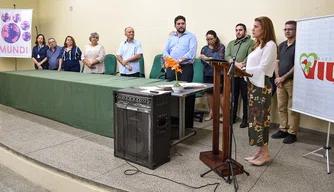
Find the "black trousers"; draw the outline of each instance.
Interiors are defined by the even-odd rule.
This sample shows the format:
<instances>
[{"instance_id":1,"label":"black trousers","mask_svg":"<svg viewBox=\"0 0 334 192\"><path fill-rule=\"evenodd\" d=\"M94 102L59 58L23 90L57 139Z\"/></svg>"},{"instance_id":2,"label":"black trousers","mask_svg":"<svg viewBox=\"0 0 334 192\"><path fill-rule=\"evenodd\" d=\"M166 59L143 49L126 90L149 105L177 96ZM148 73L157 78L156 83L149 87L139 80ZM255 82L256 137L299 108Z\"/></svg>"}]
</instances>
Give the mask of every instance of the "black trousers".
<instances>
[{"instance_id":1,"label":"black trousers","mask_svg":"<svg viewBox=\"0 0 334 192\"><path fill-rule=\"evenodd\" d=\"M185 102L185 127L188 128L193 128L194 109L195 103L195 99L196 97L197 96L194 95L186 97ZM178 73L178 80L181 81L192 82L194 73L193 64L181 64L182 73ZM166 73L166 77L168 81L172 81L176 80L175 71L174 71L169 68L167 68Z\"/></svg>"},{"instance_id":2,"label":"black trousers","mask_svg":"<svg viewBox=\"0 0 334 192\"><path fill-rule=\"evenodd\" d=\"M234 112L233 116L234 120L235 120L237 116L238 104L240 92L241 92L241 95L243 103L243 115L242 120L247 122L248 120L248 112L247 114L248 106L247 89L247 82L243 79L245 78L235 77L234 78Z\"/></svg>"},{"instance_id":3,"label":"black trousers","mask_svg":"<svg viewBox=\"0 0 334 192\"><path fill-rule=\"evenodd\" d=\"M140 72L136 72L138 73L130 74L121 74L121 76L134 77L140 77Z\"/></svg>"},{"instance_id":4,"label":"black trousers","mask_svg":"<svg viewBox=\"0 0 334 192\"><path fill-rule=\"evenodd\" d=\"M275 77L276 79L275 75L275 71L273 75L270 79L270 81L272 85L272 96L276 93L277 87L275 83Z\"/></svg>"}]
</instances>

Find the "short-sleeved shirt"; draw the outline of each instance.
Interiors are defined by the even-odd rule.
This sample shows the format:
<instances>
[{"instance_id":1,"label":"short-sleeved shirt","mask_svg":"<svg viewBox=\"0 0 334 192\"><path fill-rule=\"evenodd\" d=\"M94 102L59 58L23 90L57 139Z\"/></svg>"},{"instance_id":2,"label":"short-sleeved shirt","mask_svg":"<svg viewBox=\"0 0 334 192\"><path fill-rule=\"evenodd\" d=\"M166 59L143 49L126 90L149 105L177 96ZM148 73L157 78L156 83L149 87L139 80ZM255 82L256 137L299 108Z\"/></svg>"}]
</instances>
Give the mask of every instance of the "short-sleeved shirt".
<instances>
[{"instance_id":1,"label":"short-sleeved shirt","mask_svg":"<svg viewBox=\"0 0 334 192\"><path fill-rule=\"evenodd\" d=\"M279 46L279 54L278 58L279 62L279 76L281 77L287 73L294 67L295 49L295 42L288 46L287 41L283 41ZM292 76L285 80L291 79L294 77Z\"/></svg>"},{"instance_id":2,"label":"short-sleeved shirt","mask_svg":"<svg viewBox=\"0 0 334 192\"><path fill-rule=\"evenodd\" d=\"M96 59L100 62L99 63L94 65L96 67L92 69L84 65L84 73L100 73L100 74L105 72L104 60L105 54L105 50L103 46L99 44L94 46L90 45L86 45L84 48L81 58L82 62L85 59L91 62Z\"/></svg>"},{"instance_id":3,"label":"short-sleeved shirt","mask_svg":"<svg viewBox=\"0 0 334 192\"><path fill-rule=\"evenodd\" d=\"M47 56L47 50L50 48L46 45L44 45L40 47L40 46L37 45L33 47L32 54L32 58L34 58L39 62L43 61ZM43 68L43 69L47 69L49 64L48 65L48 61L46 61L46 62L42 64Z\"/></svg>"},{"instance_id":4,"label":"short-sleeved shirt","mask_svg":"<svg viewBox=\"0 0 334 192\"><path fill-rule=\"evenodd\" d=\"M207 45L202 48L201 53L202 54L203 54L207 57L212 57L214 59L224 59L225 51L225 46L222 44L221 44L216 51L212 49ZM204 76L213 76L214 72L214 71L213 67L206 62L207 61L202 60L201 61L204 66Z\"/></svg>"},{"instance_id":5,"label":"short-sleeved shirt","mask_svg":"<svg viewBox=\"0 0 334 192\"><path fill-rule=\"evenodd\" d=\"M59 63L59 59L58 57L61 52L62 48L63 47L57 46L56 46L54 51L51 50L51 48L47 50L47 56L49 65L49 69L53 70L54 69L58 69Z\"/></svg>"},{"instance_id":6,"label":"short-sleeved shirt","mask_svg":"<svg viewBox=\"0 0 334 192\"><path fill-rule=\"evenodd\" d=\"M120 46L117 52L117 55L120 55L124 61L125 60L128 59L138 54L142 54L143 53L142 48L142 43L136 40L134 40L129 43L126 41L121 42L120 45ZM120 65L119 69L121 74L133 74L139 72L140 72L140 67L139 58L138 60L129 62L128 63L132 68L132 70L130 72L125 66L121 65Z\"/></svg>"}]
</instances>

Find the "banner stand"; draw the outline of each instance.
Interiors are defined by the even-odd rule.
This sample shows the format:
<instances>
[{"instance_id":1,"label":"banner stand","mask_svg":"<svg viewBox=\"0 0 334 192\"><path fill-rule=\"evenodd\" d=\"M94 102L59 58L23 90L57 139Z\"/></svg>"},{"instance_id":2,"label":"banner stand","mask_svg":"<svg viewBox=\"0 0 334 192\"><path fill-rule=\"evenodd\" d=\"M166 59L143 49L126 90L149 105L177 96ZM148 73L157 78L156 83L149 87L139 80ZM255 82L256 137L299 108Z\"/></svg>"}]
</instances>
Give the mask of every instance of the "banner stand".
<instances>
[{"instance_id":1,"label":"banner stand","mask_svg":"<svg viewBox=\"0 0 334 192\"><path fill-rule=\"evenodd\" d=\"M332 148L329 146L330 130L331 126L331 122L328 122L328 127L327 138L326 145L318 149L308 153L302 156L305 157L312 154L313 155L320 157L326 158L327 162L327 173L330 174L331 172L330 173L329 162L329 150ZM322 151L320 150L325 150L325 155L323 155L316 152L320 151Z\"/></svg>"},{"instance_id":2,"label":"banner stand","mask_svg":"<svg viewBox=\"0 0 334 192\"><path fill-rule=\"evenodd\" d=\"M15 60L15 71L17 71L17 58L13 59Z\"/></svg>"}]
</instances>

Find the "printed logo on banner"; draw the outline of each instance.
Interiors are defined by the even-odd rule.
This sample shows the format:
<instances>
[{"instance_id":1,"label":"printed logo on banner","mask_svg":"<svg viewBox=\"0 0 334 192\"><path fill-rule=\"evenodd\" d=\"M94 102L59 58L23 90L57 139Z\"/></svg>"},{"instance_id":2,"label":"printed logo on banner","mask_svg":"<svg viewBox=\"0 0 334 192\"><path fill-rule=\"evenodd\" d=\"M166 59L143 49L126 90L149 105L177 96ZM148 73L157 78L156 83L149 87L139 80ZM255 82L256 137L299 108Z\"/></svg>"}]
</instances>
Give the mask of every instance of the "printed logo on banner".
<instances>
[{"instance_id":1,"label":"printed logo on banner","mask_svg":"<svg viewBox=\"0 0 334 192\"><path fill-rule=\"evenodd\" d=\"M308 53L302 53L299 58L299 62L301 66L301 68L304 74L305 78L310 79L315 79L315 76L317 76L317 79L322 80L326 80L332 82L334 82L334 61L319 61L319 57L316 53L312 53L306 54ZM317 74L315 74L316 70L317 68Z\"/></svg>"},{"instance_id":2,"label":"printed logo on banner","mask_svg":"<svg viewBox=\"0 0 334 192\"><path fill-rule=\"evenodd\" d=\"M0 38L0 57L28 58L31 58L31 44L32 36L31 32L32 24L32 9L0 9L0 27L1 31Z\"/></svg>"},{"instance_id":3,"label":"printed logo on banner","mask_svg":"<svg viewBox=\"0 0 334 192\"><path fill-rule=\"evenodd\" d=\"M4 41L11 44L17 42L21 37L24 41L28 42L31 38L31 35L29 31L26 31L30 28L31 24L27 21L26 21L18 13L11 16L9 13L3 13L1 16L2 21L5 23L2 28L1 31L1 36Z\"/></svg>"}]
</instances>

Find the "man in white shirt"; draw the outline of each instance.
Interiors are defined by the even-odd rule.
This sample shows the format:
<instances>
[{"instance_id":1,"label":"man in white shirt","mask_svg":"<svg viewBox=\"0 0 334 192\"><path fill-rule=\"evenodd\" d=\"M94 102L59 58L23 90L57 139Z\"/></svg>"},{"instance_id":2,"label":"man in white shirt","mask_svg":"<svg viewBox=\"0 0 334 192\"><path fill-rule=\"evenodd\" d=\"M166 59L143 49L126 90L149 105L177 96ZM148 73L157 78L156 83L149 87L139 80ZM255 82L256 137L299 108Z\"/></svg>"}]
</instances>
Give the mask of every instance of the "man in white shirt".
<instances>
[{"instance_id":1,"label":"man in white shirt","mask_svg":"<svg viewBox=\"0 0 334 192\"><path fill-rule=\"evenodd\" d=\"M121 76L138 77L140 76L140 67L139 60L142 56L143 53L142 48L142 43L134 39L135 33L133 28L132 27L128 27L126 28L125 29L125 35L127 39L124 41L120 43L120 46L117 52L116 57L120 64L119 68Z\"/></svg>"}]
</instances>

